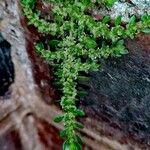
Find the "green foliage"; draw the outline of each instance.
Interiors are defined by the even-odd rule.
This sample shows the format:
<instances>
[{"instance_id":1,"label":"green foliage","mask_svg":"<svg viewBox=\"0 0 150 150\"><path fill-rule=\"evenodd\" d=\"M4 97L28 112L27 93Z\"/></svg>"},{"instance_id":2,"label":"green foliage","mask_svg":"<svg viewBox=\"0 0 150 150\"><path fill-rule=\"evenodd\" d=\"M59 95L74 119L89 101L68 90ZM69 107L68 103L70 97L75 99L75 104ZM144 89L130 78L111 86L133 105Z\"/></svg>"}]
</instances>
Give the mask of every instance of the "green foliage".
<instances>
[{"instance_id":1,"label":"green foliage","mask_svg":"<svg viewBox=\"0 0 150 150\"><path fill-rule=\"evenodd\" d=\"M38 11L34 9L34 7L36 0L22 0L22 4L24 13L28 20L29 25L33 25L37 28L40 33L49 34L56 37L48 42L50 49L46 50L43 43L37 43L35 47L38 54L39 54L53 66L56 70L55 75L57 78L57 84L62 92L62 95L60 104L65 114L56 117L54 120L56 123L63 122L64 126L64 130L60 131L60 136L66 140L63 146L63 150L82 150L82 142L77 134L76 130L83 128L83 125L77 122L76 121L76 117L85 116L84 112L76 107L77 97L86 95L87 93L83 91L77 91L77 79L84 82L88 81L88 78L81 75L80 72L84 72L95 71L99 70L100 65L98 62L99 59L106 59L109 57L120 57L128 53L128 51L124 45L124 38L134 38L135 35L141 31L149 32L150 24L150 15L145 14L138 23L135 16L131 17L129 22L124 28L121 24L121 18L120 16L115 19L113 27L110 24L110 16L105 16L101 21L97 22L89 15L85 14L87 8L91 7L95 4L90 1L92 0L83 0L79 1L67 0L62 1L60 0L46 0L53 5L53 22L48 22L40 18ZM96 2L103 3L107 4L107 6L112 6L116 0L112 0L102 1L97 0ZM104 39L102 40L96 41L99 39ZM84 61L82 60L84 57Z\"/></svg>"},{"instance_id":2,"label":"green foliage","mask_svg":"<svg viewBox=\"0 0 150 150\"><path fill-rule=\"evenodd\" d=\"M64 144L63 145L63 150L82 150L82 148L78 141L76 142L71 142L67 140L67 142L66 140Z\"/></svg>"},{"instance_id":3,"label":"green foliage","mask_svg":"<svg viewBox=\"0 0 150 150\"><path fill-rule=\"evenodd\" d=\"M146 14L144 14L141 19L142 24L141 22L142 25L141 26L141 31L145 33L150 33L150 15Z\"/></svg>"},{"instance_id":4,"label":"green foliage","mask_svg":"<svg viewBox=\"0 0 150 150\"><path fill-rule=\"evenodd\" d=\"M96 0L99 4L103 4L108 7L113 7L111 6L115 5L113 4L119 0Z\"/></svg>"},{"instance_id":5,"label":"green foliage","mask_svg":"<svg viewBox=\"0 0 150 150\"><path fill-rule=\"evenodd\" d=\"M29 8L33 8L36 2L36 0L22 0L22 3L25 7L26 5L26 9L28 7Z\"/></svg>"},{"instance_id":6,"label":"green foliage","mask_svg":"<svg viewBox=\"0 0 150 150\"><path fill-rule=\"evenodd\" d=\"M105 2L106 6L111 7L113 6L116 1L119 1L117 0L106 0Z\"/></svg>"}]
</instances>

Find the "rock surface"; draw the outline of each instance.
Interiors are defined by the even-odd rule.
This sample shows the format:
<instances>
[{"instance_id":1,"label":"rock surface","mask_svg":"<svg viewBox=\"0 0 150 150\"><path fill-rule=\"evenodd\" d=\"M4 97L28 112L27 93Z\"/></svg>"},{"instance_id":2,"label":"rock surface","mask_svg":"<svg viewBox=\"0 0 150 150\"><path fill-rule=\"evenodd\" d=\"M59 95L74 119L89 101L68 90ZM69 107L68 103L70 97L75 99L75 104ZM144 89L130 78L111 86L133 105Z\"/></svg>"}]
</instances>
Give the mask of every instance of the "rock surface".
<instances>
[{"instance_id":1,"label":"rock surface","mask_svg":"<svg viewBox=\"0 0 150 150\"><path fill-rule=\"evenodd\" d=\"M51 124L52 120L49 118L53 118L54 114L55 113L51 112L52 108L43 102L42 101L41 95L38 89L38 85L34 81L32 69L32 65L29 59L26 49L26 41L23 33L23 29L20 23L20 12L19 5L16 0L5 0L0 2L0 31L5 39L11 44L12 56L12 60L14 64L15 72L15 80L11 87L11 92L9 96L0 97L0 150L48 150L51 148L54 150L61 150L62 141L58 135L58 127L56 128L53 123Z\"/></svg>"},{"instance_id":2,"label":"rock surface","mask_svg":"<svg viewBox=\"0 0 150 150\"><path fill-rule=\"evenodd\" d=\"M145 8L149 8L150 6L150 1L148 0L131 0L133 3L139 7Z\"/></svg>"},{"instance_id":3,"label":"rock surface","mask_svg":"<svg viewBox=\"0 0 150 150\"><path fill-rule=\"evenodd\" d=\"M99 122L105 122L107 126L114 127L119 130L120 133L117 133L111 129L111 136L119 140L123 139L127 142L131 138L138 142L143 144L143 149L148 149L150 146L150 109L149 105L150 93L150 35L140 35L134 40L130 40L126 41L126 45L129 49L129 55L123 57L118 59L110 58L109 60L102 62L101 70L95 73L91 73L91 80L87 84L83 84L90 89L86 92L90 94L81 100L82 107L87 110L88 117L91 116L91 119L94 116L99 123L94 127L96 131L100 126ZM108 127L104 127L104 134L108 131ZM124 134L120 135L121 131ZM128 140L126 139L128 136Z\"/></svg>"},{"instance_id":4,"label":"rock surface","mask_svg":"<svg viewBox=\"0 0 150 150\"><path fill-rule=\"evenodd\" d=\"M125 0L121 0L116 2L115 3L113 7L109 9L103 8L97 9L94 11L94 15L100 15L98 14L105 15L110 15L112 19L113 17L114 19L118 16L122 16L122 20L125 22L128 22L131 16L135 15L135 16L139 18L145 13L146 13L150 14L150 2L149 0L130 0L130 2L130 3ZM132 4L131 2L132 1Z\"/></svg>"}]
</instances>

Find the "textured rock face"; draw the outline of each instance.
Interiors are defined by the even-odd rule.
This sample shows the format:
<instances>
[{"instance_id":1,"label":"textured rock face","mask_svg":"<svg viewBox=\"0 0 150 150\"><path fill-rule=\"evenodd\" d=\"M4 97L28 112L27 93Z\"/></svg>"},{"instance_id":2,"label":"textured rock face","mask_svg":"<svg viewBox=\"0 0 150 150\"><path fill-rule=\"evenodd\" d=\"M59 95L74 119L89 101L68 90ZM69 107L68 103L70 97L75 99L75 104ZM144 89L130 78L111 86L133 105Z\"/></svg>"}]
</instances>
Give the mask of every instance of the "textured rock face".
<instances>
[{"instance_id":1,"label":"textured rock face","mask_svg":"<svg viewBox=\"0 0 150 150\"><path fill-rule=\"evenodd\" d=\"M131 0L133 3L139 7L145 7L149 8L150 6L150 1L148 0Z\"/></svg>"},{"instance_id":2,"label":"textured rock face","mask_svg":"<svg viewBox=\"0 0 150 150\"><path fill-rule=\"evenodd\" d=\"M127 22L131 19L129 18L134 15L139 18L145 13L150 13L150 1L148 0L120 0L116 2L115 2L114 6L111 9L101 8L95 11L94 14L109 15L112 17L110 18L116 18L118 16L122 16L122 20L125 22Z\"/></svg>"},{"instance_id":3,"label":"textured rock face","mask_svg":"<svg viewBox=\"0 0 150 150\"><path fill-rule=\"evenodd\" d=\"M90 82L85 85L90 89L88 91L89 95L82 99L82 104L83 102L84 107L87 111L88 116L95 117L97 121L101 122L101 121L105 122L107 126L119 129L119 132L117 133L111 129L110 133L112 137L117 138L115 139L121 140L120 135L121 131L123 133L122 140L124 137L124 143L126 136L134 139L145 145L144 150L146 147L150 147L150 106L149 108L150 102L150 43L150 36L147 35L141 36L135 40L130 40L125 43L129 49L129 55L125 56L121 58L117 59L112 58L102 63L101 70L95 73L91 73L91 78ZM108 128L104 127L107 131L104 130L104 134L108 132ZM98 129L98 125L96 125L95 129Z\"/></svg>"},{"instance_id":4,"label":"textured rock face","mask_svg":"<svg viewBox=\"0 0 150 150\"><path fill-rule=\"evenodd\" d=\"M62 140L59 138L58 129L51 125L51 119L55 114L51 113L52 108L43 102L42 102L40 93L37 86L34 81L31 67L31 63L29 59L28 55L26 51L26 43L23 32L23 29L20 23L20 12L19 5L17 0L0 0L0 31L4 38L0 37L0 80L1 82L2 76L9 79L11 77L13 81L13 73L11 76L10 72L13 71L13 67L14 66L10 65L11 61L10 56L10 50L12 53L12 60L14 64L15 72L15 78L14 82L11 86L11 94L4 96L0 96L0 150L47 150L51 149L56 150L61 150ZM37 62L37 67L41 63ZM3 39L7 39L8 43ZM10 49L10 43L11 47L12 51ZM31 52L34 49L30 49Z\"/></svg>"},{"instance_id":5,"label":"textured rock face","mask_svg":"<svg viewBox=\"0 0 150 150\"><path fill-rule=\"evenodd\" d=\"M0 96L3 95L4 95L4 94L8 89L10 85L14 80L14 68L13 63L11 59L11 46L9 42L7 42L2 36L0 32Z\"/></svg>"}]
</instances>

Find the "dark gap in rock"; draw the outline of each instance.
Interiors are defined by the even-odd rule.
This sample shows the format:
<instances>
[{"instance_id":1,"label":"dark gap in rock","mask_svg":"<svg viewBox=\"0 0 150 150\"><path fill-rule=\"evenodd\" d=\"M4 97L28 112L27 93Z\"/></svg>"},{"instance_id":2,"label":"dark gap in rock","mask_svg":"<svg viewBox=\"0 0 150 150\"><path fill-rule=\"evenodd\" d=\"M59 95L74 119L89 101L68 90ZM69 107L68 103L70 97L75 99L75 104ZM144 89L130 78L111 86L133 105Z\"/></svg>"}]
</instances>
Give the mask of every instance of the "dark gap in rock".
<instances>
[{"instance_id":1,"label":"dark gap in rock","mask_svg":"<svg viewBox=\"0 0 150 150\"><path fill-rule=\"evenodd\" d=\"M14 81L14 66L12 61L11 52L11 46L9 42L5 40L1 34L0 32L0 96L4 96L6 92L7 92L10 86Z\"/></svg>"},{"instance_id":2,"label":"dark gap in rock","mask_svg":"<svg viewBox=\"0 0 150 150\"><path fill-rule=\"evenodd\" d=\"M41 119L37 119L37 124L38 136L40 141L45 148L50 148L54 150L61 150L61 146L63 142L61 138L60 140L59 133L58 129L51 125L47 122Z\"/></svg>"},{"instance_id":3,"label":"dark gap in rock","mask_svg":"<svg viewBox=\"0 0 150 150\"><path fill-rule=\"evenodd\" d=\"M23 150L22 144L20 138L18 131L19 130L12 130L14 131L10 131L6 132L3 136L0 136L0 150Z\"/></svg>"}]
</instances>

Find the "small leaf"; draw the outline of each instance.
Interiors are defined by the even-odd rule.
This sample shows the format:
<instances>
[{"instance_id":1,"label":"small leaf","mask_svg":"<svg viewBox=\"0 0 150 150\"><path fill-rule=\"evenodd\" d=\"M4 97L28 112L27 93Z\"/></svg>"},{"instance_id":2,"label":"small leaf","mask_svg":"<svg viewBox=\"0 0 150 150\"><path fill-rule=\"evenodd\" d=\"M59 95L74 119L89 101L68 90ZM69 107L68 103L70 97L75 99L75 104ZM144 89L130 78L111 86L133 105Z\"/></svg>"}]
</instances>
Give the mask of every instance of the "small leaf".
<instances>
[{"instance_id":1,"label":"small leaf","mask_svg":"<svg viewBox=\"0 0 150 150\"><path fill-rule=\"evenodd\" d=\"M144 33L150 33L150 28L146 28L141 31Z\"/></svg>"},{"instance_id":2,"label":"small leaf","mask_svg":"<svg viewBox=\"0 0 150 150\"><path fill-rule=\"evenodd\" d=\"M105 2L106 6L111 7L112 7L117 0L105 0Z\"/></svg>"},{"instance_id":3,"label":"small leaf","mask_svg":"<svg viewBox=\"0 0 150 150\"><path fill-rule=\"evenodd\" d=\"M85 76L78 76L78 80L81 81L89 81L90 78Z\"/></svg>"},{"instance_id":4,"label":"small leaf","mask_svg":"<svg viewBox=\"0 0 150 150\"><path fill-rule=\"evenodd\" d=\"M122 18L123 17L119 16L115 19L115 26L117 26L121 24L121 20Z\"/></svg>"},{"instance_id":5,"label":"small leaf","mask_svg":"<svg viewBox=\"0 0 150 150\"><path fill-rule=\"evenodd\" d=\"M77 122L74 124L74 128L79 129L83 129L84 127L84 125L78 122Z\"/></svg>"},{"instance_id":6,"label":"small leaf","mask_svg":"<svg viewBox=\"0 0 150 150\"><path fill-rule=\"evenodd\" d=\"M134 16L132 16L129 21L129 25L128 23L129 26L134 26L136 23L136 17Z\"/></svg>"},{"instance_id":7,"label":"small leaf","mask_svg":"<svg viewBox=\"0 0 150 150\"><path fill-rule=\"evenodd\" d=\"M30 5L31 1L29 0L22 0L22 4L25 5Z\"/></svg>"},{"instance_id":8,"label":"small leaf","mask_svg":"<svg viewBox=\"0 0 150 150\"><path fill-rule=\"evenodd\" d=\"M52 40L47 43L51 46L56 46L61 42L58 40Z\"/></svg>"},{"instance_id":9,"label":"small leaf","mask_svg":"<svg viewBox=\"0 0 150 150\"><path fill-rule=\"evenodd\" d=\"M87 6L91 4L91 0L82 0L84 5Z\"/></svg>"},{"instance_id":10,"label":"small leaf","mask_svg":"<svg viewBox=\"0 0 150 150\"><path fill-rule=\"evenodd\" d=\"M129 53L127 49L122 49L119 51L121 52L119 53L124 55Z\"/></svg>"},{"instance_id":11,"label":"small leaf","mask_svg":"<svg viewBox=\"0 0 150 150\"><path fill-rule=\"evenodd\" d=\"M64 116L65 115L60 115L62 116L58 116L54 118L54 122L59 123L63 120Z\"/></svg>"},{"instance_id":12,"label":"small leaf","mask_svg":"<svg viewBox=\"0 0 150 150\"><path fill-rule=\"evenodd\" d=\"M39 49L44 49L44 46L42 42L38 43L37 43L35 47Z\"/></svg>"},{"instance_id":13,"label":"small leaf","mask_svg":"<svg viewBox=\"0 0 150 150\"><path fill-rule=\"evenodd\" d=\"M60 131L60 134L59 134L61 138L66 138L67 136L67 132L65 128L64 130Z\"/></svg>"},{"instance_id":14,"label":"small leaf","mask_svg":"<svg viewBox=\"0 0 150 150\"><path fill-rule=\"evenodd\" d=\"M141 19L144 23L145 19L146 21L148 17L148 14L146 13L142 15Z\"/></svg>"},{"instance_id":15,"label":"small leaf","mask_svg":"<svg viewBox=\"0 0 150 150\"><path fill-rule=\"evenodd\" d=\"M63 146L63 150L82 150L82 146L78 143L76 142L72 142L71 144L68 140L64 142Z\"/></svg>"},{"instance_id":16,"label":"small leaf","mask_svg":"<svg viewBox=\"0 0 150 150\"><path fill-rule=\"evenodd\" d=\"M83 142L81 138L77 135L75 137L77 142L80 144L83 144Z\"/></svg>"},{"instance_id":17,"label":"small leaf","mask_svg":"<svg viewBox=\"0 0 150 150\"><path fill-rule=\"evenodd\" d=\"M86 46L86 47L90 49L91 47L91 49L94 48L92 49L96 48L97 44L94 39L93 39L89 37L84 37L84 43Z\"/></svg>"},{"instance_id":18,"label":"small leaf","mask_svg":"<svg viewBox=\"0 0 150 150\"><path fill-rule=\"evenodd\" d=\"M77 109L72 112L77 116L85 116L85 114L83 110Z\"/></svg>"},{"instance_id":19,"label":"small leaf","mask_svg":"<svg viewBox=\"0 0 150 150\"><path fill-rule=\"evenodd\" d=\"M117 43L117 44L122 45L124 44L124 40L119 40Z\"/></svg>"},{"instance_id":20,"label":"small leaf","mask_svg":"<svg viewBox=\"0 0 150 150\"><path fill-rule=\"evenodd\" d=\"M110 16L105 16L102 21L102 23L107 24L110 20Z\"/></svg>"},{"instance_id":21,"label":"small leaf","mask_svg":"<svg viewBox=\"0 0 150 150\"><path fill-rule=\"evenodd\" d=\"M85 91L79 91L77 92L78 96L84 97L82 96L87 96L89 94Z\"/></svg>"}]
</instances>

